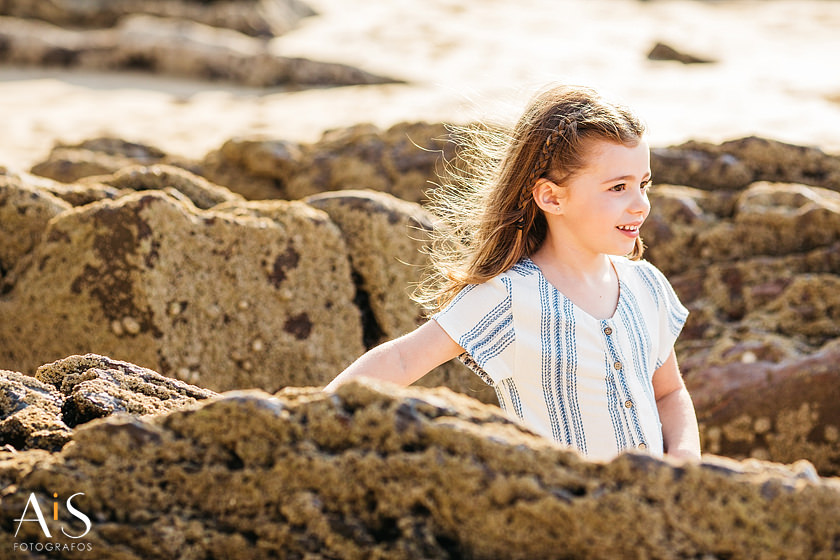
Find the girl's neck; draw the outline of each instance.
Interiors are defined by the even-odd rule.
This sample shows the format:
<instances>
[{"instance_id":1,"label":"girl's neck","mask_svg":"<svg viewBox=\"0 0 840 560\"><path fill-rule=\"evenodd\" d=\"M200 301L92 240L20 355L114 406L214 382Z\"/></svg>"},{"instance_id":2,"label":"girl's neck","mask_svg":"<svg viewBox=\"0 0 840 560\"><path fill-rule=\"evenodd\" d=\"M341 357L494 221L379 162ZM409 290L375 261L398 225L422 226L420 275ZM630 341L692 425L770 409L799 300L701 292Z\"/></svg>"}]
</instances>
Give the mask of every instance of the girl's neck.
<instances>
[{"instance_id":1,"label":"girl's neck","mask_svg":"<svg viewBox=\"0 0 840 560\"><path fill-rule=\"evenodd\" d=\"M604 254L585 254L557 247L545 242L530 258L539 267L545 279L581 310L598 320L609 319L614 315L620 296L620 288L617 273L608 255Z\"/></svg>"},{"instance_id":2,"label":"girl's neck","mask_svg":"<svg viewBox=\"0 0 840 560\"><path fill-rule=\"evenodd\" d=\"M600 253L581 252L567 245L556 244L549 235L544 243L531 257L532 261L544 271L548 269L573 281L580 281L588 284L602 282L606 275L612 275L613 268L612 263L608 255Z\"/></svg>"}]
</instances>

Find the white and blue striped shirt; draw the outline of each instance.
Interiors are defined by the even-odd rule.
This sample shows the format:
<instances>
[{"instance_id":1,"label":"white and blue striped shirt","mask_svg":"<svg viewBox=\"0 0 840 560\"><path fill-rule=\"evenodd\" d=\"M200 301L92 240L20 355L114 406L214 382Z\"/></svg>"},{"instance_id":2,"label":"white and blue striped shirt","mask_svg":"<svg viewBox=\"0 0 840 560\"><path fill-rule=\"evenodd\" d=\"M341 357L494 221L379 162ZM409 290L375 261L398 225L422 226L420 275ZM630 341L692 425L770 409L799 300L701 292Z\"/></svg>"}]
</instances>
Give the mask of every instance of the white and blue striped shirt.
<instances>
[{"instance_id":1,"label":"white and blue striped shirt","mask_svg":"<svg viewBox=\"0 0 840 560\"><path fill-rule=\"evenodd\" d=\"M664 453L661 427L652 384L653 373L668 357L688 315L664 275L650 263L611 256L619 280L620 294L614 316L601 321L584 312L548 282L536 265L526 257L508 271L483 284L466 286L434 319L469 355L461 358L489 384L495 388L502 408L539 434L576 449L592 459L607 460L628 448L642 448L659 457Z\"/></svg>"}]
</instances>

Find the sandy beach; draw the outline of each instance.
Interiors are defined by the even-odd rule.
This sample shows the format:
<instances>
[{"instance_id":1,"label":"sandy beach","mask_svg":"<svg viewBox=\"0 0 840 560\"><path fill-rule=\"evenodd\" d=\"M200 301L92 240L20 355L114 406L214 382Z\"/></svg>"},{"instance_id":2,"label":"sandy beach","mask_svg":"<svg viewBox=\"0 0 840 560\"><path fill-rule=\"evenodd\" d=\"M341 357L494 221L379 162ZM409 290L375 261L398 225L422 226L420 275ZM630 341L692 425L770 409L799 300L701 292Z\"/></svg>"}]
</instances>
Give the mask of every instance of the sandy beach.
<instances>
[{"instance_id":1,"label":"sandy beach","mask_svg":"<svg viewBox=\"0 0 840 560\"><path fill-rule=\"evenodd\" d=\"M199 158L231 137L259 135L302 141L316 140L324 130L368 121L383 127L402 121L418 120L464 122L477 118L506 122L515 116L532 91L551 80L592 85L633 105L648 120L652 145L661 146L693 139L720 141L752 134L840 152L840 75L833 68L840 49L840 2L805 0L728 1L542 0L473 2L400 0L373 3L341 0L310 0L318 15L304 20L297 29L272 41L270 48L278 54L344 63L405 81L401 84L297 90L259 89L140 73L94 73L59 69L0 68L0 110L6 133L0 145L0 165L24 170L45 157L55 142L75 142L105 134L153 144L171 153ZM717 62L687 65L671 61L651 61L645 56L659 40L687 53Z\"/></svg>"}]
</instances>

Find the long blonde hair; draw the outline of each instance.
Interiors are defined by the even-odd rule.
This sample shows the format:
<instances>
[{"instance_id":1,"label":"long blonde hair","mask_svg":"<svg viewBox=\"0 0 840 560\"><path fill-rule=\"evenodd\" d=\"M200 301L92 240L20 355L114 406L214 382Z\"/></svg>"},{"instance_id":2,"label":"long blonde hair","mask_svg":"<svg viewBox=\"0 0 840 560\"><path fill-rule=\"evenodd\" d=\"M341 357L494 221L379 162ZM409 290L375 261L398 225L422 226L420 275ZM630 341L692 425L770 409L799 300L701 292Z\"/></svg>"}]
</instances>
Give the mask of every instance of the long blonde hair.
<instances>
[{"instance_id":1,"label":"long blonde hair","mask_svg":"<svg viewBox=\"0 0 840 560\"><path fill-rule=\"evenodd\" d=\"M544 241L547 231L547 221L532 196L533 187L540 178L546 177L561 186L585 165L586 140L598 139L634 146L645 133L645 126L629 108L606 100L591 88L571 86L554 86L535 96L511 131L480 125L452 128L453 137L459 149L457 159L445 165L445 179L431 192L428 207L438 218L429 251L430 267L414 293L414 299L431 311L442 309L467 285L482 283L508 270L524 257L532 255ZM629 258L640 259L643 251L642 240L638 238Z\"/></svg>"}]
</instances>

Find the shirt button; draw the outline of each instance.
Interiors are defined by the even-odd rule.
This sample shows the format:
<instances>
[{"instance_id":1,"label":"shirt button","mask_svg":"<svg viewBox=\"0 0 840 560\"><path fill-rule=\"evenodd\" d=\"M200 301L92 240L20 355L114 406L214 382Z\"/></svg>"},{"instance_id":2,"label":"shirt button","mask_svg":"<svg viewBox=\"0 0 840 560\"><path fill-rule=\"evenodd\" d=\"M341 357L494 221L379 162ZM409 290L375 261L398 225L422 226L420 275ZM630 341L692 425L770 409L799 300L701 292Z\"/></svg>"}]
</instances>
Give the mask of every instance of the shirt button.
<instances>
[{"instance_id":1,"label":"shirt button","mask_svg":"<svg viewBox=\"0 0 840 560\"><path fill-rule=\"evenodd\" d=\"M628 407L628 409L633 407L633 404L632 400L628 400L630 399L626 400L624 404L627 409Z\"/></svg>"},{"instance_id":2,"label":"shirt button","mask_svg":"<svg viewBox=\"0 0 840 560\"><path fill-rule=\"evenodd\" d=\"M643 442L641 443L639 443L637 447L639 448L637 449L643 450L647 449L647 445Z\"/></svg>"},{"instance_id":3,"label":"shirt button","mask_svg":"<svg viewBox=\"0 0 840 560\"><path fill-rule=\"evenodd\" d=\"M621 362L620 361L616 361L614 364L614 368L617 370L621 370L622 368L623 367Z\"/></svg>"},{"instance_id":4,"label":"shirt button","mask_svg":"<svg viewBox=\"0 0 840 560\"><path fill-rule=\"evenodd\" d=\"M608 336L612 334L612 328L608 326L604 328L604 334Z\"/></svg>"}]
</instances>

